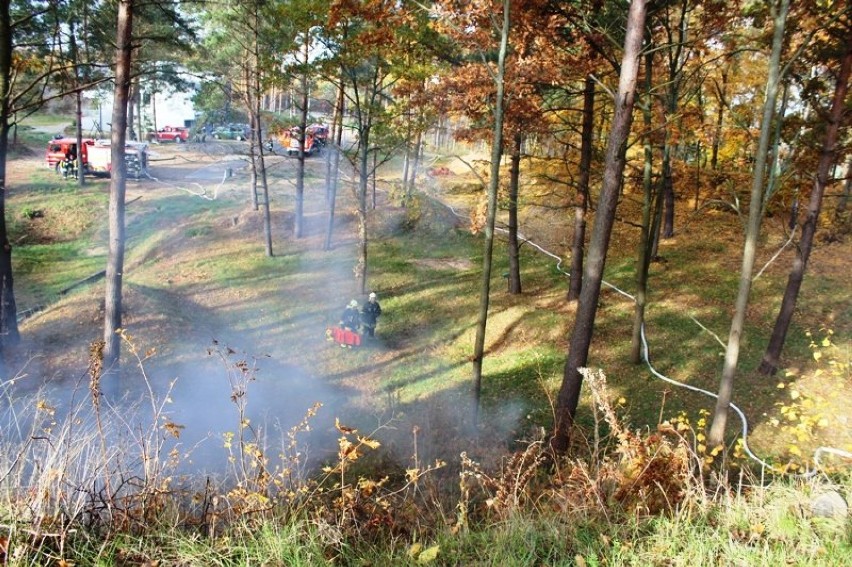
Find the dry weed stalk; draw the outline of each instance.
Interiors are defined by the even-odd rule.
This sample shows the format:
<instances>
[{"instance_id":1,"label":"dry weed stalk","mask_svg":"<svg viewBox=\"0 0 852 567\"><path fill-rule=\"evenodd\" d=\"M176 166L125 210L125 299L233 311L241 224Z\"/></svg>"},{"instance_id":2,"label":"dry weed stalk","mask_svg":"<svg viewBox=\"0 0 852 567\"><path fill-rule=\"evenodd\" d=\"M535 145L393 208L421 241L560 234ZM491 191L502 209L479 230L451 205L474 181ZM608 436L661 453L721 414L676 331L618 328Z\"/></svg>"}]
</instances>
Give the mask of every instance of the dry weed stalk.
<instances>
[{"instance_id":1,"label":"dry weed stalk","mask_svg":"<svg viewBox=\"0 0 852 567\"><path fill-rule=\"evenodd\" d=\"M696 481L691 466L695 454L683 436L661 429L657 432L643 434L630 431L622 424L613 408L612 400L603 371L580 369L594 401L595 407L609 427L616 444L614 452L600 453L599 432L595 431L595 451L587 463L579 459L569 462L566 471L562 472L561 484L552 496L555 504L567 513L576 512L598 514L609 519L614 514L654 514L674 511L682 502Z\"/></svg>"}]
</instances>

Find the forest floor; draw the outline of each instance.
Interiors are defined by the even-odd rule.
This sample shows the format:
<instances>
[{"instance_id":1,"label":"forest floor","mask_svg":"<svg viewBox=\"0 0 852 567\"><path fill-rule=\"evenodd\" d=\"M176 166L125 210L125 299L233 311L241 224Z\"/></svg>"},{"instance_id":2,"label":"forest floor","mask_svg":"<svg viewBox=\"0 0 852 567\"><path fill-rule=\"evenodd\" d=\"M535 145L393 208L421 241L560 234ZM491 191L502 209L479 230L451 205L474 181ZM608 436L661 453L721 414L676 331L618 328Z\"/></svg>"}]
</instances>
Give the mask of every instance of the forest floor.
<instances>
[{"instance_id":1,"label":"forest floor","mask_svg":"<svg viewBox=\"0 0 852 567\"><path fill-rule=\"evenodd\" d=\"M265 254L263 216L250 205L245 143L210 142L151 146L150 178L127 183L127 267L124 276L124 326L131 337L124 350L136 349L142 367L155 381L188 380L186 394L199 402L214 376L225 386L239 360L249 360L258 379L257 396L288 399L286 427L294 426L314 401L325 404L323 432L334 435L331 419L348 420L363 428L397 432L387 438L404 455L458 454L465 447L452 430L470 427L466 380L473 324L452 319L473 319L480 262L477 240L462 230L479 199L476 181L461 162L443 158L446 175L424 178L422 189L459 211L461 218L440 206L422 204L414 223L395 192L399 172L391 167L379 181L376 212L371 220L370 289L377 291L385 311L375 339L360 349L341 349L324 334L351 298L364 301L353 277L358 241L350 178L344 177L337 208L332 250L323 252L327 220L322 157L307 158L304 236L293 238L295 159L275 153L268 160L273 256ZM852 245L842 241L821 244L813 253L792 339L790 375L766 380L753 372L759 360L745 361L739 397L748 415L764 426L755 434L763 449L777 455L789 449L778 445L779 430L804 448L824 442L852 449L852 417L840 391L849 391L849 370L832 379L816 373L804 330L811 330L819 345L821 329L831 329L847 361L851 332L849 271ZM653 265L658 311L650 310L648 324L653 359L675 377L714 391L721 351L708 330L725 339L740 258L741 226L737 215L716 211L695 212L683 201L675 238L661 244L664 261ZM523 416L531 405L515 401L516 379L522 375L544 406L558 384L572 308L565 302L554 260L526 246L531 272L522 298L509 296L497 269L487 346L494 376L491 404L505 405L492 442L504 443L507 428L515 438L549 411L545 406ZM77 387L87 379L89 344L102 336L103 286L98 284L61 296L43 290L67 287L45 279L62 276L59 264L46 274L30 271L16 279L18 308L46 307L21 323L21 341L10 359L26 389L34 390L46 383ZM625 411L642 425L685 408L696 422L695 408L713 404L648 379L648 373L626 363L631 305L609 290L603 296L592 357L627 397ZM759 265L768 267L757 284L749 319L761 339L768 335L791 258L791 246L772 260L784 241L783 220L767 218ZM79 253L101 266L107 250L106 211L103 203L88 212L92 220L81 229L64 226L76 216L42 198L43 217L29 220L17 245L59 243L67 232L91 232L90 245ZM553 198L540 187L530 187L522 216L522 233L546 250L563 255L570 241L570 214L562 197ZM35 182L72 190L71 181L55 180L43 168L40 151L8 161L11 215L22 208L15 191ZM630 291L636 230L628 224L617 225L607 279ZM629 193L619 211L622 218L634 217L639 204ZM95 178L84 191L107 195L108 180ZM416 428L442 427L418 445ZM754 338L743 349L753 358L761 347ZM794 420L784 407L797 406ZM704 320L704 331L689 319ZM497 403L502 387L508 399ZM809 438L796 437L803 426Z\"/></svg>"}]
</instances>

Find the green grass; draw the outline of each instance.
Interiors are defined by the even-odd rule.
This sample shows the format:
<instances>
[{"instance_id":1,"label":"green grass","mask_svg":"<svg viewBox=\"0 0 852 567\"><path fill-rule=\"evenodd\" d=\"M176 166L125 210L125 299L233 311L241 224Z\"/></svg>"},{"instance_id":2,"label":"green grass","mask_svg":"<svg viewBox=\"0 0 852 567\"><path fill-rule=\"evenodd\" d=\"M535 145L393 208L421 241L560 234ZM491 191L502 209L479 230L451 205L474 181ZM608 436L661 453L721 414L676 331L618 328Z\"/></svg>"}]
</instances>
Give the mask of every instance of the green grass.
<instances>
[{"instance_id":1,"label":"green grass","mask_svg":"<svg viewBox=\"0 0 852 567\"><path fill-rule=\"evenodd\" d=\"M767 488L756 488L748 498L726 497L703 503L695 502L669 516L639 516L612 519L577 510L562 514L526 507L505 517L476 522L455 532L447 528L423 529L387 538L354 537L344 543L334 543L334 527L296 519L274 518L231 526L227 533L215 538L188 534L162 526L141 538L121 534L101 548L81 543L68 546L62 558L90 565L157 563L218 565L251 564L299 566L342 565L402 566L431 565L594 566L671 565L681 567L718 564L769 567L780 565L843 567L852 557L852 537L844 521L802 516L795 504L802 504L800 488L782 482ZM50 550L42 548L40 553L30 553L31 559L45 558Z\"/></svg>"},{"instance_id":2,"label":"green grass","mask_svg":"<svg viewBox=\"0 0 852 567\"><path fill-rule=\"evenodd\" d=\"M751 565L807 564L845 565L851 552L848 523L809 517L806 496L821 485L782 480L742 490L722 479L719 492L697 490L696 478L683 478L696 492L662 515L623 509L615 500L591 501L637 464L618 461L618 453L572 455L588 466L565 476L537 474L518 490L522 505L506 515L487 505L501 487L513 487L507 450L525 447L519 441L552 424L551 404L561 382L572 313L564 301L566 282L552 259L524 246L522 253L524 295L515 298L505 291L506 251L502 241L495 248L479 433L474 440L463 427L470 401L472 345L480 285L482 238L448 227L446 210L425 200L407 219L375 219L370 244L370 287L379 291L384 311L377 346L343 352L319 336L352 294L351 247L345 244L325 253L289 237L275 239L275 257L265 257L259 229L241 232L226 221L245 211L240 198L209 201L182 194L153 192L128 206L127 289L144 307L133 316L163 315L150 325L180 362L194 363L181 339L201 323L234 333L258 353L270 352L290 364L306 366L331 385L351 389L352 401L369 408L353 419L366 432L375 414L391 409L397 421L379 433L383 445L371 463L349 472L348 483L390 476L387 491L322 494L293 513L294 498L278 485L249 494L264 504L262 512L242 510L243 494L218 486L165 493L187 506L179 519L168 505L141 532L119 529L103 542L88 532L71 542L65 557L80 564L177 564L364 565L422 565L411 545L438 546L435 565L715 565L721 561ZM724 339L737 282L724 248L700 238L684 238L664 249L667 263L653 265L647 332L655 365L673 378L715 391L722 346L690 319L691 314ZM19 298L46 302L62 288L104 266L104 193L100 184L81 191L36 172L31 182L10 196L8 209L16 239L37 234L22 213L34 207L72 212L45 242L17 244L14 256ZM589 364L605 369L614 398L625 397L618 411L630 429L654 432L658 422L685 411L692 419L713 401L652 379L645 367L627 363L633 312L629 300L609 290L602 297ZM788 394L776 388L778 379L760 379L754 373L777 303L778 278L755 284L736 396L763 437L776 437L759 445L767 458L782 459L784 440L765 424ZM803 304L807 309L848 315L848 289L834 276L815 277ZM393 500L404 470L414 463L410 441L412 428L425 428L417 456L421 465L437 457L450 463L431 480L425 477L404 500ZM803 330L820 317L815 315L793 326L785 353L804 373L815 368ZM614 248L605 278L632 293L634 263L630 246ZM459 452L488 461L478 477L460 480ZM585 387L578 422L589 436L599 427ZM18 541L34 565L59 551ZM607 463L615 464L594 487L580 483ZM192 313L180 312L182 294L196 298ZM456 513L469 510L471 522L459 524ZM849 495L849 478L832 479ZM840 327L838 341L847 345L848 329ZM1 508L3 517L15 517L15 510ZM132 331L149 329L133 320Z\"/></svg>"},{"instance_id":3,"label":"green grass","mask_svg":"<svg viewBox=\"0 0 852 567\"><path fill-rule=\"evenodd\" d=\"M24 186L15 186L7 199L7 220L10 241L17 244L13 256L13 267L16 277L27 283L17 289L18 304L24 308L55 300L59 292L70 285L103 269L105 265L105 250L94 238L100 227L98 222L106 213L107 196L98 185L90 185L82 189L63 180L58 180L52 172L38 170L33 173L31 182Z\"/></svg>"}]
</instances>

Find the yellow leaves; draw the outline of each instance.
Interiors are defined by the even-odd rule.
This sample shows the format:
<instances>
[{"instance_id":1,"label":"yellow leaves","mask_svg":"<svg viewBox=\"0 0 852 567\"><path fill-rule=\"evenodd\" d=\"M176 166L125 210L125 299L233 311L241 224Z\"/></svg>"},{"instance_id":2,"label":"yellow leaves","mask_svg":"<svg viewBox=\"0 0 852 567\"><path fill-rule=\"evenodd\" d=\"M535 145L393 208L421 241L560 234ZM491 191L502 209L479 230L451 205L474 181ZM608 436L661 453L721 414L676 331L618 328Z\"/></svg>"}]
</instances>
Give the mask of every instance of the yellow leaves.
<instances>
[{"instance_id":1,"label":"yellow leaves","mask_svg":"<svg viewBox=\"0 0 852 567\"><path fill-rule=\"evenodd\" d=\"M341 425L339 418L335 418L335 426L338 431L344 434L352 434L357 433L357 430L346 426Z\"/></svg>"},{"instance_id":2,"label":"yellow leaves","mask_svg":"<svg viewBox=\"0 0 852 567\"><path fill-rule=\"evenodd\" d=\"M416 468L411 468L406 470L406 478L407 482L411 483L415 483L418 479L420 474L420 469Z\"/></svg>"},{"instance_id":3,"label":"yellow leaves","mask_svg":"<svg viewBox=\"0 0 852 567\"><path fill-rule=\"evenodd\" d=\"M341 460L355 461L361 456L358 452L358 447L346 438L343 437L338 440L339 447L338 456Z\"/></svg>"},{"instance_id":4,"label":"yellow leaves","mask_svg":"<svg viewBox=\"0 0 852 567\"><path fill-rule=\"evenodd\" d=\"M367 437L358 436L358 441L362 444L374 450L380 447L381 443L375 440L371 439Z\"/></svg>"},{"instance_id":5,"label":"yellow leaves","mask_svg":"<svg viewBox=\"0 0 852 567\"><path fill-rule=\"evenodd\" d=\"M417 563L424 564L430 563L436 560L440 550L440 548L437 544L427 549L422 552L417 559Z\"/></svg>"},{"instance_id":6,"label":"yellow leaves","mask_svg":"<svg viewBox=\"0 0 852 567\"><path fill-rule=\"evenodd\" d=\"M37 410L44 412L52 416L55 414L55 407L48 404L45 400L39 399L36 406Z\"/></svg>"},{"instance_id":7,"label":"yellow leaves","mask_svg":"<svg viewBox=\"0 0 852 567\"><path fill-rule=\"evenodd\" d=\"M177 424L168 420L167 422L163 424L163 428L176 439L180 438L181 431L186 428L185 426Z\"/></svg>"}]
</instances>

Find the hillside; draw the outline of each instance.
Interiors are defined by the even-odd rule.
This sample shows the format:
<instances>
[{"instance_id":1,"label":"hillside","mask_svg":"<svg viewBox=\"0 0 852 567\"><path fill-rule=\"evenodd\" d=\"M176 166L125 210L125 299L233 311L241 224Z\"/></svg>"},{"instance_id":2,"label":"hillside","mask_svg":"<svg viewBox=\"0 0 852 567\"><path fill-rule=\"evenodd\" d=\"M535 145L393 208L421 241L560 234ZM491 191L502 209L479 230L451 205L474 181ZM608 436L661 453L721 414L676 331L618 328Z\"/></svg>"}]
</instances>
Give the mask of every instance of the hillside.
<instances>
[{"instance_id":1,"label":"hillside","mask_svg":"<svg viewBox=\"0 0 852 567\"><path fill-rule=\"evenodd\" d=\"M128 185L124 368L121 384L100 383L106 405L93 413L88 391L89 347L102 334L102 281L59 293L103 269L107 180L95 180L82 190L40 168L39 158L26 154L10 162L9 214L15 250L18 309L40 307L21 323L22 341L8 362L18 375L2 387L19 424L44 424L46 436L67 416L94 429L62 457L85 476L100 430L111 443L109 465L124 475L139 465L138 451L164 459L145 473L176 498L196 490L202 478L233 487L220 513L204 495L205 507L174 510L189 525L249 521L269 495L283 489L283 516L267 516L275 525L306 514L339 536L296 523L286 524L299 535L291 550L328 557L370 557L375 565L414 563L438 551L408 544L435 538L445 559L483 557L477 537L504 542L490 551L525 564L526 534L539 541L531 547L544 564L581 564L577 558L630 556L645 564L653 558L691 556L697 541L712 541L710 556L731 545L738 557L804 558L815 545L829 565L849 551L835 525L786 515L786 501L805 509L824 485L781 476L763 497L777 512L777 525L766 518L767 508L739 509L727 500L703 496L704 485L733 487L709 472L713 455L701 443L710 399L653 378L647 368L627 364L632 309L629 299L610 288L602 297L591 361L608 376L603 408L592 405L587 386L571 461L548 480L536 472L543 459L538 442L551 424L551 400L560 383L573 307L565 302L566 277L554 257L564 254L571 232L564 196L542 182L534 163L527 172L521 226L530 243L522 247L524 294L507 294L503 244L496 255L480 422L471 424L469 380L481 258L480 239L466 228L479 198L474 179L462 163L434 156L442 174L422 177L422 194L404 208L396 192L397 169L384 167L370 226L369 279L383 306L377 338L358 349L342 349L325 336L356 291L353 275L356 223L345 184L338 203L333 248L323 252L325 222L322 160L310 160L306 237L292 238L293 161L280 155L269 158L274 257L264 256L261 215L250 207L241 144L218 143L155 146L150 178ZM754 373L791 257L779 219L768 218L758 265L767 267L756 282L735 399L749 418L751 448L759 457L794 473L820 444L850 449L849 409L840 393L850 388L848 242L823 243L815 252L785 356L790 374L768 379ZM741 224L736 215L716 210L695 211L683 200L675 238L662 243L662 261L653 264L648 340L655 368L674 379L705 389L715 389L725 330L735 291ZM624 222L616 227L606 280L629 293L637 229ZM169 543L147 549L163 525L148 519L143 540L114 548L120 559L134 547L132 565L154 556L179 564ZM731 421L731 450L719 456L749 484L767 473L743 455ZM552 531L551 511L574 518L571 538ZM233 557L238 549L211 541L199 554ZM620 207L621 218L635 217L636 197L627 192ZM262 557L272 557L259 530L248 543ZM672 527L650 528L657 515L674 514ZM652 484L631 475L632 467L655 472ZM47 490L63 503L68 480ZM629 552L611 547L614 537L636 546ZM700 521L680 516L681 505L702 515ZM91 512L94 500L77 500L77 509ZM823 464L842 471L843 463L825 456ZM315 557L283 564L324 564ZM797 536L781 535L792 520ZM676 541L662 534L672 529L682 534ZM636 521L648 535L633 535ZM830 328L832 347L821 342Z\"/></svg>"}]
</instances>

